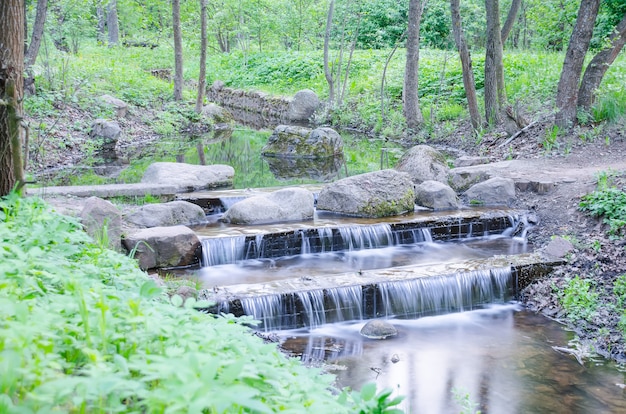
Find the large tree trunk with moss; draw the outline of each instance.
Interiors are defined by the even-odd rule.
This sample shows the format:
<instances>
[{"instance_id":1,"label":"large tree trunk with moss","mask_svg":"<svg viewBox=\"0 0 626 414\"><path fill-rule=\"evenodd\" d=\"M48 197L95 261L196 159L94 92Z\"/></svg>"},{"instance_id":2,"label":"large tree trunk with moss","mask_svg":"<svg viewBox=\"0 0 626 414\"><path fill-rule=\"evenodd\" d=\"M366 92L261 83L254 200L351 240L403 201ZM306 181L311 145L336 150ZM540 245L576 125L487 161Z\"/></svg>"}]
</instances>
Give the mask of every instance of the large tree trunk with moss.
<instances>
[{"instance_id":1,"label":"large tree trunk with moss","mask_svg":"<svg viewBox=\"0 0 626 414\"><path fill-rule=\"evenodd\" d=\"M501 41L504 45L514 25L522 0L512 0L511 6L508 13L507 18L504 23L501 30Z\"/></svg>"},{"instance_id":2,"label":"large tree trunk with moss","mask_svg":"<svg viewBox=\"0 0 626 414\"><path fill-rule=\"evenodd\" d=\"M173 31L174 43L175 64L174 85L174 99L178 101L182 100L183 78L183 66L182 43L182 36L180 22L180 0L172 0Z\"/></svg>"},{"instance_id":3,"label":"large tree trunk with moss","mask_svg":"<svg viewBox=\"0 0 626 414\"><path fill-rule=\"evenodd\" d=\"M578 89L585 57L588 50L599 8L600 0L582 0L580 6L577 19L569 42L562 69L558 85L556 100L557 112L555 118L555 123L559 128L567 129L571 127L576 123L577 115Z\"/></svg>"},{"instance_id":4,"label":"large tree trunk with moss","mask_svg":"<svg viewBox=\"0 0 626 414\"><path fill-rule=\"evenodd\" d=\"M108 46L111 47L117 46L119 42L119 27L117 9L117 0L109 0L107 16L108 36Z\"/></svg>"},{"instance_id":5,"label":"large tree trunk with moss","mask_svg":"<svg viewBox=\"0 0 626 414\"><path fill-rule=\"evenodd\" d=\"M462 75L472 127L476 129L480 127L481 123L481 118L477 98L471 58L470 53L465 40L462 27L462 22L460 14L460 0L450 0L452 26L455 42L459 53L462 66Z\"/></svg>"},{"instance_id":6,"label":"large tree trunk with moss","mask_svg":"<svg viewBox=\"0 0 626 414\"><path fill-rule=\"evenodd\" d=\"M595 100L595 93L601 82L605 73L616 58L626 43L626 14L617 25L611 34L605 47L596 54L588 65L584 73L578 93L578 100L577 105L581 110L589 111Z\"/></svg>"},{"instance_id":7,"label":"large tree trunk with moss","mask_svg":"<svg viewBox=\"0 0 626 414\"><path fill-rule=\"evenodd\" d=\"M207 0L200 0L201 12L201 21L200 64L200 68L197 97L195 108L196 113L201 113L203 106L204 97L206 86L206 67L207 45Z\"/></svg>"},{"instance_id":8,"label":"large tree trunk with moss","mask_svg":"<svg viewBox=\"0 0 626 414\"><path fill-rule=\"evenodd\" d=\"M23 111L22 104L23 92L24 50L24 28L25 20L23 0L1 0L0 5L0 22L4 22L0 27L0 196L7 195L16 185L23 186L23 176L21 156L21 123Z\"/></svg>"},{"instance_id":9,"label":"large tree trunk with moss","mask_svg":"<svg viewBox=\"0 0 626 414\"><path fill-rule=\"evenodd\" d=\"M500 110L506 105L506 95L504 81L504 75L502 57L503 57L500 24L499 0L485 0L487 29L486 46L484 77L485 113L487 121L490 125L496 124L500 119Z\"/></svg>"},{"instance_id":10,"label":"large tree trunk with moss","mask_svg":"<svg viewBox=\"0 0 626 414\"><path fill-rule=\"evenodd\" d=\"M406 46L406 58L403 91L403 109L407 127L410 132L418 129L424 121L419 105L418 88L419 62L420 26L422 10L422 4L420 0L409 0L408 23Z\"/></svg>"}]
</instances>

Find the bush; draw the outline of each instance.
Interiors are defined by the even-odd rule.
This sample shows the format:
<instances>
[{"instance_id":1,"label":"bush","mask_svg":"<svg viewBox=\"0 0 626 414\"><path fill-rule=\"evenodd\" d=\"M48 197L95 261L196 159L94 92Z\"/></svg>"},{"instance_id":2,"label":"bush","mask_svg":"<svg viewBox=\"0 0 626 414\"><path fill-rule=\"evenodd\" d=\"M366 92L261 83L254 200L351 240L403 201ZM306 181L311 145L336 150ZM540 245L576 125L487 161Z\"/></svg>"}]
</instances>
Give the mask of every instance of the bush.
<instances>
[{"instance_id":1,"label":"bush","mask_svg":"<svg viewBox=\"0 0 626 414\"><path fill-rule=\"evenodd\" d=\"M182 307L173 306L181 303L180 297L172 301L127 257L96 245L86 234L76 220L55 214L42 200L35 198L22 199L14 194L0 200L0 391L0 412L184 412L222 413L227 412L372 412L382 403L368 387L365 394L343 392L339 396L329 393L334 377L305 367L297 360L287 358L273 345L263 343L246 325L251 319L209 315L194 310L193 306L207 306L189 299ZM383 407L393 403L383 392Z\"/></svg>"},{"instance_id":2,"label":"bush","mask_svg":"<svg viewBox=\"0 0 626 414\"><path fill-rule=\"evenodd\" d=\"M579 319L591 320L598 306L598 293L593 290L593 282L589 279L581 279L578 275L568 281L566 286L559 294L559 300L562 306L567 313L567 317L574 320Z\"/></svg>"},{"instance_id":3,"label":"bush","mask_svg":"<svg viewBox=\"0 0 626 414\"><path fill-rule=\"evenodd\" d=\"M582 211L586 211L595 217L604 217L603 222L609 226L609 234L615 236L622 234L626 223L626 193L615 187L606 187L593 192L582 197L579 207Z\"/></svg>"}]
</instances>

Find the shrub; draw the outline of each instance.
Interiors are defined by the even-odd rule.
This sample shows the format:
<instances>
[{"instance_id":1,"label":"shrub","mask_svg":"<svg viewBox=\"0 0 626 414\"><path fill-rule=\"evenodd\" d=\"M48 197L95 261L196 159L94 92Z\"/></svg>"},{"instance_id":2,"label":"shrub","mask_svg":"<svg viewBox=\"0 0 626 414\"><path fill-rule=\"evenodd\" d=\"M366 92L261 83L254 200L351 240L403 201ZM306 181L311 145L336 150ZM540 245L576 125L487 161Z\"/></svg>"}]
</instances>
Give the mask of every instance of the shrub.
<instances>
[{"instance_id":1,"label":"shrub","mask_svg":"<svg viewBox=\"0 0 626 414\"><path fill-rule=\"evenodd\" d=\"M173 306L166 295L127 257L99 246L90 239L76 220L56 214L39 198L22 199L13 194L0 200L0 391L0 412L188 412L220 413L227 412L372 412L378 407L398 403L386 400L389 394L381 393L375 399L370 386L364 394L343 392L337 396L328 392L335 377L304 367L298 360L285 358L274 345L264 343L245 326L253 321L248 318L235 318L231 315L213 316L196 311L192 307L208 305L190 300L180 307Z\"/></svg>"},{"instance_id":2,"label":"shrub","mask_svg":"<svg viewBox=\"0 0 626 414\"><path fill-rule=\"evenodd\" d=\"M593 317L598 305L598 293L593 290L593 282L589 279L581 279L578 275L572 279L570 279L565 287L559 294L559 300L562 306L567 313L567 317L571 319L582 319L589 320Z\"/></svg>"},{"instance_id":3,"label":"shrub","mask_svg":"<svg viewBox=\"0 0 626 414\"><path fill-rule=\"evenodd\" d=\"M626 225L626 193L615 187L606 187L595 191L582 197L579 207L582 211L586 211L595 217L603 217L603 222L609 226L609 234L616 236L622 234L623 230Z\"/></svg>"}]
</instances>

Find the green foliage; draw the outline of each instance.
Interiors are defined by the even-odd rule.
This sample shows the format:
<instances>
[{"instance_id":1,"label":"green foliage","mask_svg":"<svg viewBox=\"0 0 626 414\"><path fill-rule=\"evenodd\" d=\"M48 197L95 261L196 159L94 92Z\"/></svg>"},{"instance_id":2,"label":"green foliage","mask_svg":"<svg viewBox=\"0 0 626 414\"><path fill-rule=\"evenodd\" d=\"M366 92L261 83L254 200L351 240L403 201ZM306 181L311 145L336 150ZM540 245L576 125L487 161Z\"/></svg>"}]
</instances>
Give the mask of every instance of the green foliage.
<instances>
[{"instance_id":1,"label":"green foliage","mask_svg":"<svg viewBox=\"0 0 626 414\"><path fill-rule=\"evenodd\" d=\"M454 388L452 391L454 400L461 408L460 414L481 414L481 410L477 410L479 403L473 402L469 393L461 389Z\"/></svg>"},{"instance_id":2,"label":"green foliage","mask_svg":"<svg viewBox=\"0 0 626 414\"><path fill-rule=\"evenodd\" d=\"M613 291L617 301L617 305L618 309L620 309L624 312L626 312L626 274L622 274L616 278L613 284Z\"/></svg>"},{"instance_id":3,"label":"green foliage","mask_svg":"<svg viewBox=\"0 0 626 414\"><path fill-rule=\"evenodd\" d=\"M357 405L359 414L400 414L404 411L392 408L403 402L404 397L400 396L391 399L391 396L394 390L387 388L382 390L378 393L376 393L376 385L373 383L368 383L363 386L360 392L355 392L352 395Z\"/></svg>"},{"instance_id":4,"label":"green foliage","mask_svg":"<svg viewBox=\"0 0 626 414\"><path fill-rule=\"evenodd\" d=\"M542 145L547 152L551 152L554 147L558 144L558 137L560 133L560 129L557 125L553 125L550 129L546 129L545 136L542 142Z\"/></svg>"},{"instance_id":5,"label":"green foliage","mask_svg":"<svg viewBox=\"0 0 626 414\"><path fill-rule=\"evenodd\" d=\"M279 411L290 412L380 412L398 403L383 392L371 398L372 386L365 387L362 393L344 393L339 396L330 394L333 377L303 366L296 359L288 359L272 344L265 344L245 326L251 319L207 315L187 306L173 307L168 297L139 269L134 261L93 242L76 220L56 214L39 198L22 199L13 193L0 201L0 367L1 411L6 412L78 412L101 413L124 412L204 412L208 413L243 412L268 413ZM207 307L208 303L189 301L190 306Z\"/></svg>"},{"instance_id":6,"label":"green foliage","mask_svg":"<svg viewBox=\"0 0 626 414\"><path fill-rule=\"evenodd\" d=\"M605 224L609 225L609 234L615 236L623 234L626 223L626 193L618 188L606 186L601 186L595 191L582 197L579 208L583 211L589 212L593 217L602 217Z\"/></svg>"},{"instance_id":7,"label":"green foliage","mask_svg":"<svg viewBox=\"0 0 626 414\"><path fill-rule=\"evenodd\" d=\"M568 318L575 320L580 319L591 320L598 306L598 293L594 291L594 282L590 279L581 279L578 275L570 279L565 287L558 295L559 301L566 312Z\"/></svg>"}]
</instances>

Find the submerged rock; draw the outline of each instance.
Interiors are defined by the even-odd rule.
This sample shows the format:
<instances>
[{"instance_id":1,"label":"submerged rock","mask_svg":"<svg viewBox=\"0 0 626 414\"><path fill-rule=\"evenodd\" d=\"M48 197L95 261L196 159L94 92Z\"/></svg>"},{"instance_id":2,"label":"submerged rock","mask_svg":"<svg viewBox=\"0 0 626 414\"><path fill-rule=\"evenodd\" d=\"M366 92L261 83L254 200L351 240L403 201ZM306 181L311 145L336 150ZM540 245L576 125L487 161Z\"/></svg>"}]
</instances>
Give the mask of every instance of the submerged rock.
<instances>
[{"instance_id":1,"label":"submerged rock","mask_svg":"<svg viewBox=\"0 0 626 414\"><path fill-rule=\"evenodd\" d=\"M370 339L385 339L389 337L397 335L397 330L392 324L387 321L383 320L371 320L366 323L360 331L361 335Z\"/></svg>"}]
</instances>

